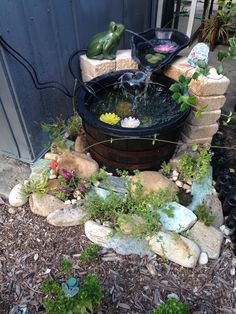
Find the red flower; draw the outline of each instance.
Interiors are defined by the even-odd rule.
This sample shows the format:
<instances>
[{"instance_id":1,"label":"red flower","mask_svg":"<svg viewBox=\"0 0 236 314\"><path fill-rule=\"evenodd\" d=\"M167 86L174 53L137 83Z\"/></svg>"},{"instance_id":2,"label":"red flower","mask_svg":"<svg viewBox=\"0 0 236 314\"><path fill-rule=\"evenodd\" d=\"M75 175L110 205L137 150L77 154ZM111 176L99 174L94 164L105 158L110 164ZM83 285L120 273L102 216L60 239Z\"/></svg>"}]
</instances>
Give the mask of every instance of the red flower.
<instances>
[{"instance_id":1,"label":"red flower","mask_svg":"<svg viewBox=\"0 0 236 314\"><path fill-rule=\"evenodd\" d=\"M50 166L52 169L56 169L58 165L58 162L54 161L53 160L50 164Z\"/></svg>"}]
</instances>

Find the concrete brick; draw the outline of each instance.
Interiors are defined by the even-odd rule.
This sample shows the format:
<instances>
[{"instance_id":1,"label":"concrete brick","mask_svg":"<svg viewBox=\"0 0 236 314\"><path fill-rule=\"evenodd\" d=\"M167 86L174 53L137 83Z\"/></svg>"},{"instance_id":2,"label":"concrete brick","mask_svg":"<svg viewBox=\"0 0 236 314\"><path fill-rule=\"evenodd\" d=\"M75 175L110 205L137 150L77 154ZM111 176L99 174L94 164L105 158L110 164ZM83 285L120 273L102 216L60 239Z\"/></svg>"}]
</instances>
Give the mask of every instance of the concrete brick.
<instances>
[{"instance_id":1,"label":"concrete brick","mask_svg":"<svg viewBox=\"0 0 236 314\"><path fill-rule=\"evenodd\" d=\"M115 71L116 67L116 63L115 60L102 60L88 59L86 55L82 55L81 57L80 55L80 67L85 76L96 77L103 74L113 71Z\"/></svg>"},{"instance_id":2,"label":"concrete brick","mask_svg":"<svg viewBox=\"0 0 236 314\"><path fill-rule=\"evenodd\" d=\"M94 78L95 77L89 76L91 75L86 74L86 72L81 71L81 74L83 82L87 82Z\"/></svg>"},{"instance_id":3,"label":"concrete brick","mask_svg":"<svg viewBox=\"0 0 236 314\"><path fill-rule=\"evenodd\" d=\"M212 138L212 136L207 138L203 138L191 139L188 137L183 133L181 133L181 138L183 142L184 143L188 145L197 144L211 144Z\"/></svg>"},{"instance_id":4,"label":"concrete brick","mask_svg":"<svg viewBox=\"0 0 236 314\"><path fill-rule=\"evenodd\" d=\"M190 96L195 96L196 98L196 107L201 107L201 106L206 104L208 105L204 112L211 111L220 110L218 109L222 108L226 100L226 98L224 95L212 96L198 96L193 93L190 90Z\"/></svg>"},{"instance_id":5,"label":"concrete brick","mask_svg":"<svg viewBox=\"0 0 236 314\"><path fill-rule=\"evenodd\" d=\"M213 136L217 131L219 126L218 125L217 123L209 125L198 126L189 124L190 123L185 123L184 127L183 128L183 134L189 138L194 140L195 139L200 139L209 138Z\"/></svg>"},{"instance_id":6,"label":"concrete brick","mask_svg":"<svg viewBox=\"0 0 236 314\"><path fill-rule=\"evenodd\" d=\"M198 118L197 119L194 115L194 111L191 111L189 116L186 122L192 125L197 126L206 125L210 125L216 123L218 119L219 119L221 114L221 110L214 110L216 111L212 111L202 112L201 116Z\"/></svg>"},{"instance_id":7,"label":"concrete brick","mask_svg":"<svg viewBox=\"0 0 236 314\"><path fill-rule=\"evenodd\" d=\"M175 61L166 69L164 73L166 76L175 80L178 81L178 77L181 75L188 76L191 71L194 71L194 68L190 66L187 62L187 58L185 57L177 57Z\"/></svg>"},{"instance_id":8,"label":"concrete brick","mask_svg":"<svg viewBox=\"0 0 236 314\"><path fill-rule=\"evenodd\" d=\"M126 49L128 50L121 50L117 51L116 60L116 71L120 70L129 69L138 69L138 65L132 58L131 53L131 49Z\"/></svg>"},{"instance_id":9,"label":"concrete brick","mask_svg":"<svg viewBox=\"0 0 236 314\"><path fill-rule=\"evenodd\" d=\"M230 83L230 81L227 77L220 75L218 75L215 68L211 68L208 77L206 77L201 75L197 80L193 80L190 82L189 89L190 93L192 93L199 96L210 96L223 95L226 91Z\"/></svg>"}]
</instances>

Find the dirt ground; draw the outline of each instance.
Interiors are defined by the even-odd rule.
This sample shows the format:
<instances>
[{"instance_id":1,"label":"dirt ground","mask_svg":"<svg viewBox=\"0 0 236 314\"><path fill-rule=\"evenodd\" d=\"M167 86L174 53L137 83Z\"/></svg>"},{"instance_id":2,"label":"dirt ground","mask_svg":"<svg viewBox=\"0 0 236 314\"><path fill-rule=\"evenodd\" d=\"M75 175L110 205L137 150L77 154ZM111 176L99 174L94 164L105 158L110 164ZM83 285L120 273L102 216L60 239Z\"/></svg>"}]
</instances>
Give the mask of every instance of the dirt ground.
<instances>
[{"instance_id":1,"label":"dirt ground","mask_svg":"<svg viewBox=\"0 0 236 314\"><path fill-rule=\"evenodd\" d=\"M1 241L0 252L0 314L13 313L16 305L26 301L29 305L29 313L45 313L42 304L43 295L39 284L45 279L50 278L62 280L59 270L60 261L64 258L69 258L73 263L74 274L82 281L86 273L95 273L99 278L104 296L101 306L101 313L149 313L153 309L171 293L177 294L182 301L189 301L191 308L191 313L198 311L197 313L236 313L236 276L230 273L234 256L232 243L223 244L221 258L216 261L211 261L205 266L198 265L195 269L187 269L171 262L167 262L158 257L152 261L134 255L125 257L118 255L112 251L100 250L100 261L96 264L85 266L80 262L79 254L90 242L85 235L83 226L60 228L50 226L44 218L33 215L27 205L21 208L13 209L7 203L0 205L0 237Z\"/></svg>"}]
</instances>

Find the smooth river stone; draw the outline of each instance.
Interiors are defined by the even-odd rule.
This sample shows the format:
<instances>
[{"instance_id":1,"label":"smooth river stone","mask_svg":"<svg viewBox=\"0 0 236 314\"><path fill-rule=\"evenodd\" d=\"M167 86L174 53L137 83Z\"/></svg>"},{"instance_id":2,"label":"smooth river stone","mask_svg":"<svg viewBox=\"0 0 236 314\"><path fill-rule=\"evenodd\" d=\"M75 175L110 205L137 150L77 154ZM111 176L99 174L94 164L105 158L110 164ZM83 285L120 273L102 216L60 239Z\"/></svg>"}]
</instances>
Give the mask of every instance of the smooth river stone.
<instances>
[{"instance_id":1,"label":"smooth river stone","mask_svg":"<svg viewBox=\"0 0 236 314\"><path fill-rule=\"evenodd\" d=\"M10 192L9 197L9 201L10 205L14 207L18 207L22 206L27 203L28 199L28 196L24 193L23 186L23 185L19 183L20 184L15 185L11 191Z\"/></svg>"},{"instance_id":2,"label":"smooth river stone","mask_svg":"<svg viewBox=\"0 0 236 314\"><path fill-rule=\"evenodd\" d=\"M151 237L149 243L150 249L155 253L165 258L182 266L189 268L193 268L196 266L200 253L200 249L196 243L189 239L171 232L166 232L160 231Z\"/></svg>"},{"instance_id":3,"label":"smooth river stone","mask_svg":"<svg viewBox=\"0 0 236 314\"><path fill-rule=\"evenodd\" d=\"M175 202L171 202L166 205L172 207L172 211L173 217L169 217L165 212L161 211L159 211L160 217L160 221L163 227L167 230L177 232L177 233L185 231L191 227L197 220L197 217L192 211L185 207Z\"/></svg>"},{"instance_id":4,"label":"smooth river stone","mask_svg":"<svg viewBox=\"0 0 236 314\"><path fill-rule=\"evenodd\" d=\"M112 228L103 226L94 221L90 220L89 220L84 224L85 232L85 233L89 240L96 244L97 244L103 247L109 248L109 247L108 243L111 237L114 233L114 231Z\"/></svg>"}]
</instances>

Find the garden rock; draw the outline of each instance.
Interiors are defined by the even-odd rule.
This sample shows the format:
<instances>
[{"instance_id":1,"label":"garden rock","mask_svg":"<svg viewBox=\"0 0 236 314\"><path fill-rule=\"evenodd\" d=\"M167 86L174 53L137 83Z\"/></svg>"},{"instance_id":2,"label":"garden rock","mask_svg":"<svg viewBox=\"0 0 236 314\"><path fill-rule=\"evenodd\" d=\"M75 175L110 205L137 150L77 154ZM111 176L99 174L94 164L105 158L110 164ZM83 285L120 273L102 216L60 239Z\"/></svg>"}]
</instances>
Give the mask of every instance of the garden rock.
<instances>
[{"instance_id":1,"label":"garden rock","mask_svg":"<svg viewBox=\"0 0 236 314\"><path fill-rule=\"evenodd\" d=\"M171 232L166 232L160 231L153 235L149 241L149 245L151 250L155 253L165 258L182 266L189 268L193 268L196 266L200 253L200 249L196 243L189 239L178 235Z\"/></svg>"},{"instance_id":2,"label":"garden rock","mask_svg":"<svg viewBox=\"0 0 236 314\"><path fill-rule=\"evenodd\" d=\"M85 232L86 235L88 239L94 243L104 247L109 248L109 247L108 243L111 236L113 235L114 231L112 228L103 226L94 221L90 220L84 224Z\"/></svg>"},{"instance_id":3,"label":"garden rock","mask_svg":"<svg viewBox=\"0 0 236 314\"><path fill-rule=\"evenodd\" d=\"M86 135L85 134L81 134L83 135L80 135L76 138L74 146L74 151L79 153L83 153L86 147L88 147L88 144L86 139Z\"/></svg>"},{"instance_id":4,"label":"garden rock","mask_svg":"<svg viewBox=\"0 0 236 314\"><path fill-rule=\"evenodd\" d=\"M50 161L54 160L57 161L60 155L55 153L53 153L49 152L45 154L44 157L45 160L50 160Z\"/></svg>"},{"instance_id":5,"label":"garden rock","mask_svg":"<svg viewBox=\"0 0 236 314\"><path fill-rule=\"evenodd\" d=\"M47 222L52 225L57 226L65 227L68 226L73 226L80 225L86 222L90 217L86 210L78 206L76 206L70 205L63 208L64 209L59 209L54 211L47 216Z\"/></svg>"},{"instance_id":6,"label":"garden rock","mask_svg":"<svg viewBox=\"0 0 236 314\"><path fill-rule=\"evenodd\" d=\"M89 177L97 171L98 171L99 167L97 163L97 162L87 155L74 152L66 152L61 155L59 159L58 158L59 170L62 167L70 171L74 169L77 169L78 173L81 177Z\"/></svg>"},{"instance_id":7,"label":"garden rock","mask_svg":"<svg viewBox=\"0 0 236 314\"><path fill-rule=\"evenodd\" d=\"M35 180L40 179L41 179L43 173L51 171L50 170L50 164L51 160L42 159L38 159L31 167L31 173L30 177Z\"/></svg>"},{"instance_id":8,"label":"garden rock","mask_svg":"<svg viewBox=\"0 0 236 314\"><path fill-rule=\"evenodd\" d=\"M42 194L34 193L30 196L29 201L30 207L33 213L41 216L46 217L51 213L56 210L64 208L64 202L63 202L54 196L52 195L46 194Z\"/></svg>"},{"instance_id":9,"label":"garden rock","mask_svg":"<svg viewBox=\"0 0 236 314\"><path fill-rule=\"evenodd\" d=\"M23 190L23 185L19 183L20 184L15 185L11 191L10 192L9 197L9 201L10 205L14 207L18 207L22 206L27 203L28 199L27 194L26 196Z\"/></svg>"},{"instance_id":10,"label":"garden rock","mask_svg":"<svg viewBox=\"0 0 236 314\"><path fill-rule=\"evenodd\" d=\"M188 229L197 221L197 217L192 211L185 207L175 202L172 202L167 204L168 205L166 206L171 208L172 217L170 217L163 211L159 211L160 219L160 221L163 227L167 230L177 232L182 232Z\"/></svg>"},{"instance_id":11,"label":"garden rock","mask_svg":"<svg viewBox=\"0 0 236 314\"><path fill-rule=\"evenodd\" d=\"M209 167L208 172L208 174L200 181L194 181L191 187L191 193L193 196L193 197L191 204L187 206L190 210L195 211L199 205L201 205L204 199L207 195L211 195L213 191L212 184L212 167Z\"/></svg>"},{"instance_id":12,"label":"garden rock","mask_svg":"<svg viewBox=\"0 0 236 314\"><path fill-rule=\"evenodd\" d=\"M201 252L200 256L199 257L198 263L201 265L206 265L208 262L208 256L206 252Z\"/></svg>"},{"instance_id":13,"label":"garden rock","mask_svg":"<svg viewBox=\"0 0 236 314\"><path fill-rule=\"evenodd\" d=\"M136 184L139 180L143 187L143 196L144 196L159 189L167 189L168 187L172 187L174 191L177 191L178 189L174 183L160 173L155 171L145 171L141 172L137 175L133 176L131 180L131 189L133 193L135 190Z\"/></svg>"},{"instance_id":14,"label":"garden rock","mask_svg":"<svg viewBox=\"0 0 236 314\"><path fill-rule=\"evenodd\" d=\"M126 189L125 181L123 177L117 177L109 175L108 175L106 179L101 181L99 186L105 189L107 189L108 186L110 191L111 190L117 193L123 194L127 192L127 187Z\"/></svg>"},{"instance_id":15,"label":"garden rock","mask_svg":"<svg viewBox=\"0 0 236 314\"><path fill-rule=\"evenodd\" d=\"M210 224L216 228L218 228L222 225L223 225L224 220L221 202L220 201L217 196L211 195L207 195L204 200L203 203L206 207L206 213L215 217L213 222Z\"/></svg>"},{"instance_id":16,"label":"garden rock","mask_svg":"<svg viewBox=\"0 0 236 314\"><path fill-rule=\"evenodd\" d=\"M118 223L121 230L123 232L126 234L139 234L143 232L145 230L146 224L145 220L141 217L135 214L131 215L123 215L119 220L118 218Z\"/></svg>"},{"instance_id":17,"label":"garden rock","mask_svg":"<svg viewBox=\"0 0 236 314\"><path fill-rule=\"evenodd\" d=\"M222 245L223 237L223 233L215 228L211 226L206 226L203 222L199 221L189 230L189 236L198 244L202 251L207 253L209 258L212 259L218 259L220 255L221 243Z\"/></svg>"},{"instance_id":18,"label":"garden rock","mask_svg":"<svg viewBox=\"0 0 236 314\"><path fill-rule=\"evenodd\" d=\"M60 184L59 180L57 179L52 179L48 181L48 193L50 194L52 192L56 191L58 188Z\"/></svg>"},{"instance_id":19,"label":"garden rock","mask_svg":"<svg viewBox=\"0 0 236 314\"><path fill-rule=\"evenodd\" d=\"M130 236L122 234L118 234L113 236L108 239L107 247L114 250L117 254L125 255L136 254L140 256L148 255L149 256L153 255L153 254L150 250L150 248L146 239L140 237Z\"/></svg>"}]
</instances>

